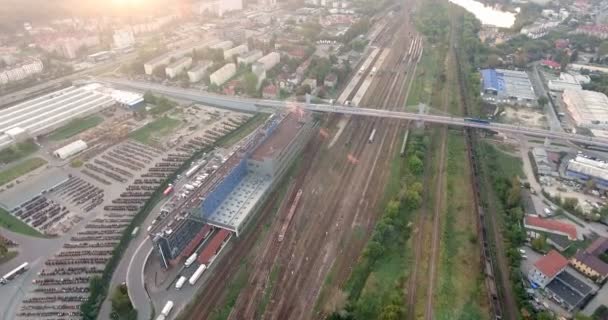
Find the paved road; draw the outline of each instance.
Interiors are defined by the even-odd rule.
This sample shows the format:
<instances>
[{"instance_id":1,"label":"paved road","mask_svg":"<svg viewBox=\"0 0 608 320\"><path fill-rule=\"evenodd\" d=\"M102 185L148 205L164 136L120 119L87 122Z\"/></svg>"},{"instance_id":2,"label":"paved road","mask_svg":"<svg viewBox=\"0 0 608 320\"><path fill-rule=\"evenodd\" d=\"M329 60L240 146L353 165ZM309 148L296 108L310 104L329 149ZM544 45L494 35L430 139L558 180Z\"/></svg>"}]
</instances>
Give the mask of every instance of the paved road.
<instances>
[{"instance_id":1,"label":"paved road","mask_svg":"<svg viewBox=\"0 0 608 320\"><path fill-rule=\"evenodd\" d=\"M292 109L299 108L311 111L336 113L411 120L457 126L462 126L488 129L507 133L522 134L539 137L570 141L605 147L608 147L608 138L586 136L578 134L547 130L546 129L499 123L485 123L468 121L463 117L444 116L374 109L322 104L308 104L290 101L284 101L253 99L212 94L201 91L164 86L151 83L109 78L99 78L93 80L116 86L127 87L134 90L151 91L178 98L190 100L213 106L251 112L274 112L278 109Z\"/></svg>"}]
</instances>

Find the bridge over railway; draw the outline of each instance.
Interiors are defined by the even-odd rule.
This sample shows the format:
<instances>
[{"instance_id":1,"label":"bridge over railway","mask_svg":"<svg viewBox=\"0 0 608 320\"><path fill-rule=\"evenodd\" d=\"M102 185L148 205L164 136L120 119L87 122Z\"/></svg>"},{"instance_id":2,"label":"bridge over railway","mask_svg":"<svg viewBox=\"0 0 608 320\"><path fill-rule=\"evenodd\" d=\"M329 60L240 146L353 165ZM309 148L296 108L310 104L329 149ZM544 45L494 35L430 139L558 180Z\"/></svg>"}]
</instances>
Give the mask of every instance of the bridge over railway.
<instances>
[{"instance_id":1,"label":"bridge over railway","mask_svg":"<svg viewBox=\"0 0 608 320\"><path fill-rule=\"evenodd\" d=\"M552 131L546 129L499 123L478 121L471 121L467 118L452 116L396 111L325 104L318 104L299 102L256 99L218 95L196 90L165 86L151 83L111 78L93 78L94 81L108 84L118 87L123 87L143 91L149 91L158 93L178 99L187 100L213 106L252 112L274 112L278 109L294 109L298 108L316 112L335 113L388 118L402 119L457 126L487 129L499 132L519 134L551 139L564 140L602 147L608 147L608 138L598 137L593 137L572 133Z\"/></svg>"}]
</instances>

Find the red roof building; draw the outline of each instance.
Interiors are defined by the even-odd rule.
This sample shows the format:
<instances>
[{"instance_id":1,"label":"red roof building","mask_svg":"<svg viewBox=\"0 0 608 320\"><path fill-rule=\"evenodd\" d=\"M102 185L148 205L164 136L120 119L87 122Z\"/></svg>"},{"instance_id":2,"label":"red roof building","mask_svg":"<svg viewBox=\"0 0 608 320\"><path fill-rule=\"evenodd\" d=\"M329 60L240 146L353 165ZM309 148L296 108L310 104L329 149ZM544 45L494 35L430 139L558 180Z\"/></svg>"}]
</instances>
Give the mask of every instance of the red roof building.
<instances>
[{"instance_id":1,"label":"red roof building","mask_svg":"<svg viewBox=\"0 0 608 320\"><path fill-rule=\"evenodd\" d=\"M219 252L226 240L230 237L231 233L227 230L221 228L213 237L202 251L197 260L200 264L204 264L208 267L212 261Z\"/></svg>"},{"instance_id":2,"label":"red roof building","mask_svg":"<svg viewBox=\"0 0 608 320\"><path fill-rule=\"evenodd\" d=\"M541 65L548 67L548 68L556 70L561 68L561 64L555 61L551 60L546 60L546 59L541 61Z\"/></svg>"},{"instance_id":3,"label":"red roof building","mask_svg":"<svg viewBox=\"0 0 608 320\"><path fill-rule=\"evenodd\" d=\"M558 49L564 49L568 47L569 45L569 40L567 39L557 39L555 42L555 48Z\"/></svg>"},{"instance_id":4,"label":"red roof building","mask_svg":"<svg viewBox=\"0 0 608 320\"><path fill-rule=\"evenodd\" d=\"M263 97L267 99L276 98L278 95L278 90L277 86L271 84L263 88L262 93Z\"/></svg>"},{"instance_id":5,"label":"red roof building","mask_svg":"<svg viewBox=\"0 0 608 320\"><path fill-rule=\"evenodd\" d=\"M569 223L563 222L557 220L540 218L539 216L527 215L524 220L524 227L528 230L533 230L538 232L556 234L566 236L568 237L568 239L573 241L578 239L578 234L575 225Z\"/></svg>"},{"instance_id":6,"label":"red roof building","mask_svg":"<svg viewBox=\"0 0 608 320\"><path fill-rule=\"evenodd\" d=\"M551 250L548 254L539 259L534 265L534 268L530 272L528 276L531 281L543 288L550 282L560 273L566 268L568 264L568 260L555 250Z\"/></svg>"}]
</instances>

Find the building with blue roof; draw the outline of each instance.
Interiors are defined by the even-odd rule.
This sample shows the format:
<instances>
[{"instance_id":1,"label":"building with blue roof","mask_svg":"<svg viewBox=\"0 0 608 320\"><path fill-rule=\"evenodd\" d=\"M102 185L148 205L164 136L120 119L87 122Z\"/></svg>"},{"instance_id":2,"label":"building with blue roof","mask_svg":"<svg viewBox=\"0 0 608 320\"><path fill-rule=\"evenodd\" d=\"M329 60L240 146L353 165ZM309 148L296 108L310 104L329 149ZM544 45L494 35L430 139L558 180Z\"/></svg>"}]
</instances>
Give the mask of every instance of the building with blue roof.
<instances>
[{"instance_id":1,"label":"building with blue roof","mask_svg":"<svg viewBox=\"0 0 608 320\"><path fill-rule=\"evenodd\" d=\"M537 104L537 98L529 78L526 72L502 69L481 69L482 86L482 90L481 94L484 100L491 103L500 103L533 106Z\"/></svg>"}]
</instances>

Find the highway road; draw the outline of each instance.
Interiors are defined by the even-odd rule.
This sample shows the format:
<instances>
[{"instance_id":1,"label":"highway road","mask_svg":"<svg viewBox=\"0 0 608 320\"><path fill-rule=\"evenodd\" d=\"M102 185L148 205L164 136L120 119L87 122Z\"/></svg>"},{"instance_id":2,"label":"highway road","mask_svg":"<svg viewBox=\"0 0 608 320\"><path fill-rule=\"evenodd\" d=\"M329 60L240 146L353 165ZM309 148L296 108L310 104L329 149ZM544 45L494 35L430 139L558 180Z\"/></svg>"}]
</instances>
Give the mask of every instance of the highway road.
<instances>
[{"instance_id":1,"label":"highway road","mask_svg":"<svg viewBox=\"0 0 608 320\"><path fill-rule=\"evenodd\" d=\"M324 104L307 104L303 102L267 100L227 96L213 94L202 91L165 86L151 83L110 78L96 78L95 81L115 86L128 88L133 90L150 91L177 98L213 106L251 112L274 112L278 109L295 109L299 108L311 111L336 113L411 120L448 125L487 129L499 132L517 134L575 142L604 147L608 147L608 138L594 137L560 131L555 131L539 128L508 124L473 122L461 117L435 115L354 107Z\"/></svg>"}]
</instances>

